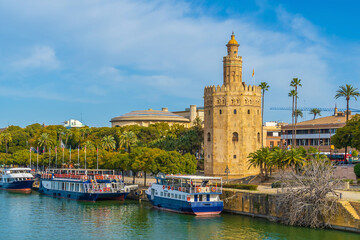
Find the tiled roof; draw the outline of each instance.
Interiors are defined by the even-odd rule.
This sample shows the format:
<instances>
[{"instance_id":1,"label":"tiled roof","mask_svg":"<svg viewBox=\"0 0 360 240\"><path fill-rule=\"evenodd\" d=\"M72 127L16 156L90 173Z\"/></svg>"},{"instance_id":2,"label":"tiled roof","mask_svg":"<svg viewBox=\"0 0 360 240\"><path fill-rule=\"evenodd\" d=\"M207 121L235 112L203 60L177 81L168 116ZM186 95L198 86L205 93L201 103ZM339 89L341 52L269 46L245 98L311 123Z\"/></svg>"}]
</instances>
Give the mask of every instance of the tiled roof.
<instances>
[{"instance_id":1,"label":"tiled roof","mask_svg":"<svg viewBox=\"0 0 360 240\"><path fill-rule=\"evenodd\" d=\"M298 122L296 125L296 127L307 127L319 125L345 125L346 120L346 116L326 116L328 117L323 117L311 120L304 121L302 122ZM283 126L283 130L284 128L288 129L291 128L292 125L290 124L286 126ZM350 119L356 115L349 115L349 119Z\"/></svg>"},{"instance_id":2,"label":"tiled roof","mask_svg":"<svg viewBox=\"0 0 360 240\"><path fill-rule=\"evenodd\" d=\"M123 121L172 121L185 122L189 122L190 120L181 116L175 114L171 112L165 111L153 110L149 109L151 110L146 110L134 111L125 114L114 118L112 118L110 122Z\"/></svg>"}]
</instances>

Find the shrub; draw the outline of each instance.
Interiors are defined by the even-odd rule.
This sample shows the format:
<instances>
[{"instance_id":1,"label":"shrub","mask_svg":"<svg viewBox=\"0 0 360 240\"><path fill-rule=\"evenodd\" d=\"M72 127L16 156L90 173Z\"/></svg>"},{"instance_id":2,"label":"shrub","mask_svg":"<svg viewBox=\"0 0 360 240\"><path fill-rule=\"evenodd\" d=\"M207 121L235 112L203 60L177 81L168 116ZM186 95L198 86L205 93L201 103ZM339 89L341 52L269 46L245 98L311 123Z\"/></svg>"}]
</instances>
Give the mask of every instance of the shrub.
<instances>
[{"instance_id":1,"label":"shrub","mask_svg":"<svg viewBox=\"0 0 360 240\"><path fill-rule=\"evenodd\" d=\"M353 150L352 153L352 157L356 158L356 156L357 158L359 154L357 150Z\"/></svg>"},{"instance_id":2,"label":"shrub","mask_svg":"<svg viewBox=\"0 0 360 240\"><path fill-rule=\"evenodd\" d=\"M240 189L249 190L257 190L258 185L248 184L224 184L223 187L226 188Z\"/></svg>"},{"instance_id":3,"label":"shrub","mask_svg":"<svg viewBox=\"0 0 360 240\"><path fill-rule=\"evenodd\" d=\"M360 163L359 163L355 165L354 168L354 172L357 178L360 178Z\"/></svg>"},{"instance_id":4,"label":"shrub","mask_svg":"<svg viewBox=\"0 0 360 240\"><path fill-rule=\"evenodd\" d=\"M353 184L354 182L354 180L352 179L343 179L344 182L349 182L349 184Z\"/></svg>"}]
</instances>

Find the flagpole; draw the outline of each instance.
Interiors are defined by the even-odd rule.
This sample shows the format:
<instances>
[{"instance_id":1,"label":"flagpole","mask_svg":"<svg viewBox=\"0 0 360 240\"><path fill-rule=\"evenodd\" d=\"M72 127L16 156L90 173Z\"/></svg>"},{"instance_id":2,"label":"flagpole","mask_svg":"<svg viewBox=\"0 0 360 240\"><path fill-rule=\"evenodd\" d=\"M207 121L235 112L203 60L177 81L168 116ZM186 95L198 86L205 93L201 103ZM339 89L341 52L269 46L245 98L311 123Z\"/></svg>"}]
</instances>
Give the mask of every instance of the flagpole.
<instances>
[{"instance_id":1,"label":"flagpole","mask_svg":"<svg viewBox=\"0 0 360 240\"><path fill-rule=\"evenodd\" d=\"M38 151L39 151L37 146L37 163L36 172L38 172Z\"/></svg>"},{"instance_id":2,"label":"flagpole","mask_svg":"<svg viewBox=\"0 0 360 240\"><path fill-rule=\"evenodd\" d=\"M98 147L97 150L97 171L99 169L98 164Z\"/></svg>"},{"instance_id":3,"label":"flagpole","mask_svg":"<svg viewBox=\"0 0 360 240\"><path fill-rule=\"evenodd\" d=\"M70 145L69 152L69 166L71 166L71 147Z\"/></svg>"},{"instance_id":4,"label":"flagpole","mask_svg":"<svg viewBox=\"0 0 360 240\"><path fill-rule=\"evenodd\" d=\"M79 152L79 145L78 147L78 168L80 168L80 164L79 161L80 157Z\"/></svg>"},{"instance_id":5,"label":"flagpole","mask_svg":"<svg viewBox=\"0 0 360 240\"><path fill-rule=\"evenodd\" d=\"M32 164L31 159L31 146L30 149L30 169L31 167L31 162Z\"/></svg>"},{"instance_id":6,"label":"flagpole","mask_svg":"<svg viewBox=\"0 0 360 240\"><path fill-rule=\"evenodd\" d=\"M56 163L54 164L56 164L55 168L57 168L57 145L55 148L56 159Z\"/></svg>"},{"instance_id":7,"label":"flagpole","mask_svg":"<svg viewBox=\"0 0 360 240\"><path fill-rule=\"evenodd\" d=\"M64 147L63 145L62 150L63 154L62 159L62 168L64 168Z\"/></svg>"},{"instance_id":8,"label":"flagpole","mask_svg":"<svg viewBox=\"0 0 360 240\"><path fill-rule=\"evenodd\" d=\"M51 163L51 147L49 147L49 169L50 171Z\"/></svg>"},{"instance_id":9,"label":"flagpole","mask_svg":"<svg viewBox=\"0 0 360 240\"><path fill-rule=\"evenodd\" d=\"M85 151L84 149L85 153L85 171L87 167L86 164L86 145L85 147Z\"/></svg>"}]
</instances>

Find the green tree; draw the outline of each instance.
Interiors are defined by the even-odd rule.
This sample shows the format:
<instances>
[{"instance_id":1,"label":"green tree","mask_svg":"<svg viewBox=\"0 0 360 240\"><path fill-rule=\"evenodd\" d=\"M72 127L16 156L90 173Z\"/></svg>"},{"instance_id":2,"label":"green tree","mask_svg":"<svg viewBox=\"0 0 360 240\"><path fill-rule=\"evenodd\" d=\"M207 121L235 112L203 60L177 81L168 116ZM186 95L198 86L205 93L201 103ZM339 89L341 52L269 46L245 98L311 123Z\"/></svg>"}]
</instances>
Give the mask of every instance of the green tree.
<instances>
[{"instance_id":1,"label":"green tree","mask_svg":"<svg viewBox=\"0 0 360 240\"><path fill-rule=\"evenodd\" d=\"M286 166L287 162L288 154L287 156L287 151L279 148L275 148L277 149L273 149L273 151L271 153L271 157L272 165L278 167L276 168L282 169Z\"/></svg>"},{"instance_id":2,"label":"green tree","mask_svg":"<svg viewBox=\"0 0 360 240\"><path fill-rule=\"evenodd\" d=\"M264 147L263 140L263 135L264 129L263 131L264 119L264 104L265 96L265 92L269 90L270 86L265 82L261 82L260 85L259 85L262 90L262 113L261 111L262 117L262 137L261 139L262 147Z\"/></svg>"},{"instance_id":3,"label":"green tree","mask_svg":"<svg viewBox=\"0 0 360 240\"><path fill-rule=\"evenodd\" d=\"M344 97L346 100L347 104L346 117L346 121L350 120L349 119L349 102L351 98L354 98L356 100L359 95L360 97L360 93L356 90L358 89L354 87L351 85L347 84L344 86L340 86L336 93L335 98L337 99L341 97ZM345 157L347 154L347 148L348 146L346 144L345 149Z\"/></svg>"},{"instance_id":4,"label":"green tree","mask_svg":"<svg viewBox=\"0 0 360 240\"><path fill-rule=\"evenodd\" d=\"M47 147L52 145L52 142L48 133L42 133L40 136L39 140L38 138L38 143L40 147L44 147L45 152L47 148Z\"/></svg>"},{"instance_id":5,"label":"green tree","mask_svg":"<svg viewBox=\"0 0 360 240\"><path fill-rule=\"evenodd\" d=\"M8 132L2 132L0 135L0 142L1 144L5 144L6 152L7 154L8 152L8 145L11 141L12 143L12 135Z\"/></svg>"},{"instance_id":6,"label":"green tree","mask_svg":"<svg viewBox=\"0 0 360 240\"><path fill-rule=\"evenodd\" d=\"M297 170L304 164L306 159L305 158L304 153L299 149L293 148L287 151L287 161L286 165L292 167L292 168Z\"/></svg>"},{"instance_id":7,"label":"green tree","mask_svg":"<svg viewBox=\"0 0 360 240\"><path fill-rule=\"evenodd\" d=\"M346 121L350 120L349 119L349 102L351 98L354 98L356 101L358 96L359 98L360 94L357 90L357 88L356 88L351 85L346 84L345 86L340 86L336 93L335 98L337 99L343 97L346 99L347 104Z\"/></svg>"},{"instance_id":8,"label":"green tree","mask_svg":"<svg viewBox=\"0 0 360 240\"><path fill-rule=\"evenodd\" d=\"M119 142L120 148L123 147L125 148L128 153L131 153L131 147L137 142L137 138L134 132L130 131L124 131L120 136Z\"/></svg>"},{"instance_id":9,"label":"green tree","mask_svg":"<svg viewBox=\"0 0 360 240\"><path fill-rule=\"evenodd\" d=\"M65 136L65 148L66 148L68 143L69 137L73 136L72 135L72 133L70 129L66 129L63 131L63 135Z\"/></svg>"},{"instance_id":10,"label":"green tree","mask_svg":"<svg viewBox=\"0 0 360 240\"><path fill-rule=\"evenodd\" d=\"M252 168L253 167L259 167L261 175L266 179L268 178L268 171L271 166L271 152L269 148L267 147L263 147L254 152L249 154L248 158L248 162L249 166L248 169ZM265 174L264 176L264 172L265 170Z\"/></svg>"},{"instance_id":11,"label":"green tree","mask_svg":"<svg viewBox=\"0 0 360 240\"><path fill-rule=\"evenodd\" d=\"M115 141L113 136L107 135L109 136L104 136L101 141L102 143L102 147L106 150L111 150L115 149L116 145L116 141Z\"/></svg>"},{"instance_id":12,"label":"green tree","mask_svg":"<svg viewBox=\"0 0 360 240\"><path fill-rule=\"evenodd\" d=\"M314 118L312 119L315 119L317 115L321 116L321 110L317 108L313 108L309 111L311 112L309 113L314 115Z\"/></svg>"},{"instance_id":13,"label":"green tree","mask_svg":"<svg viewBox=\"0 0 360 240\"><path fill-rule=\"evenodd\" d=\"M295 125L296 125L298 121L298 117L301 117L302 119L303 115L303 114L301 110L297 109L295 112Z\"/></svg>"}]
</instances>

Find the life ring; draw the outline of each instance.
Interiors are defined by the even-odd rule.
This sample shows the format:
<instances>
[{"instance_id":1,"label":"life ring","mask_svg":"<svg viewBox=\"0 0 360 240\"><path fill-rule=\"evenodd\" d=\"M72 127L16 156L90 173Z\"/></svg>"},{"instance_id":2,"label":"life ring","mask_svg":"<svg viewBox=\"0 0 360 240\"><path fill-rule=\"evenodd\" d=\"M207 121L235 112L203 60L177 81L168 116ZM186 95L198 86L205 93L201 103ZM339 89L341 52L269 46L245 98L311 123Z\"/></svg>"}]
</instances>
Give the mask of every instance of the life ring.
<instances>
[{"instance_id":1,"label":"life ring","mask_svg":"<svg viewBox=\"0 0 360 240\"><path fill-rule=\"evenodd\" d=\"M162 188L165 189L165 185L164 184Z\"/></svg>"},{"instance_id":2,"label":"life ring","mask_svg":"<svg viewBox=\"0 0 360 240\"><path fill-rule=\"evenodd\" d=\"M181 187L180 188L179 186L178 191L181 191Z\"/></svg>"},{"instance_id":3,"label":"life ring","mask_svg":"<svg viewBox=\"0 0 360 240\"><path fill-rule=\"evenodd\" d=\"M170 190L170 186L168 186L168 190Z\"/></svg>"},{"instance_id":4,"label":"life ring","mask_svg":"<svg viewBox=\"0 0 360 240\"><path fill-rule=\"evenodd\" d=\"M197 187L197 192L200 193L201 192L201 188L199 187Z\"/></svg>"},{"instance_id":5,"label":"life ring","mask_svg":"<svg viewBox=\"0 0 360 240\"><path fill-rule=\"evenodd\" d=\"M86 176L84 176L84 180L87 180L89 178Z\"/></svg>"},{"instance_id":6,"label":"life ring","mask_svg":"<svg viewBox=\"0 0 360 240\"><path fill-rule=\"evenodd\" d=\"M174 187L171 187L171 190L174 190Z\"/></svg>"},{"instance_id":7,"label":"life ring","mask_svg":"<svg viewBox=\"0 0 360 240\"><path fill-rule=\"evenodd\" d=\"M215 190L215 187L212 187L211 190L213 192L215 192L216 188Z\"/></svg>"}]
</instances>

